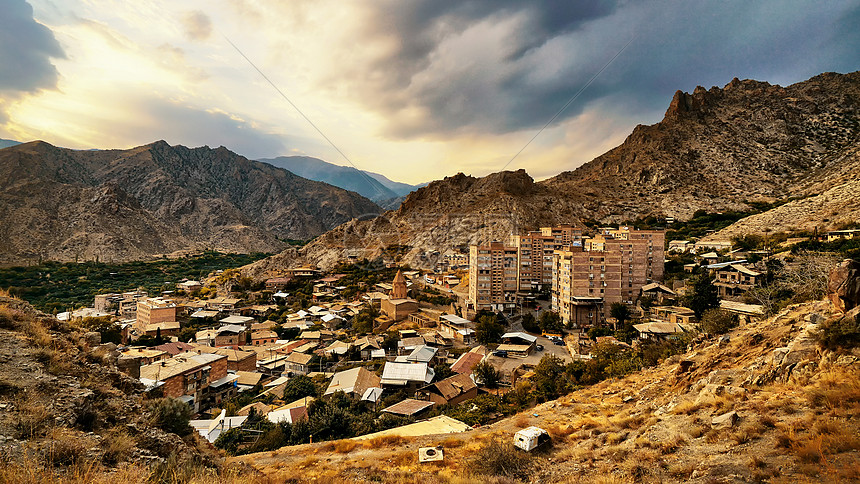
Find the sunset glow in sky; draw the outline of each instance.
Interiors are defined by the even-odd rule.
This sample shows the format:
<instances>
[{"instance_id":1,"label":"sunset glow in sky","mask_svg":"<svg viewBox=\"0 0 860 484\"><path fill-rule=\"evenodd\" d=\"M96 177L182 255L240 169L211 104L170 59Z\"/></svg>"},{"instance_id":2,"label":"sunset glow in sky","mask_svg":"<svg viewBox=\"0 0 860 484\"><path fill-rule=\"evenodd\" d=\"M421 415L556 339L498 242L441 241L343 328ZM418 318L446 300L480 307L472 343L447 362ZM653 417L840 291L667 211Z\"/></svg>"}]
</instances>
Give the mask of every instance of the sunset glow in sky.
<instances>
[{"instance_id":1,"label":"sunset glow in sky","mask_svg":"<svg viewBox=\"0 0 860 484\"><path fill-rule=\"evenodd\" d=\"M395 180L416 184L461 172L481 176L500 170L603 66L607 67L507 169L524 168L538 180L576 167L622 142L635 125L659 122L675 90L726 84L735 76L787 85L826 71L849 72L860 69L860 7L856 1L808 2L612 1L408 0L220 1L0 0L0 138L26 141L39 139L70 148L128 148L163 139L171 144L224 146L251 159L299 154L381 173ZM344 158L230 45L232 41L350 160Z\"/></svg>"}]
</instances>

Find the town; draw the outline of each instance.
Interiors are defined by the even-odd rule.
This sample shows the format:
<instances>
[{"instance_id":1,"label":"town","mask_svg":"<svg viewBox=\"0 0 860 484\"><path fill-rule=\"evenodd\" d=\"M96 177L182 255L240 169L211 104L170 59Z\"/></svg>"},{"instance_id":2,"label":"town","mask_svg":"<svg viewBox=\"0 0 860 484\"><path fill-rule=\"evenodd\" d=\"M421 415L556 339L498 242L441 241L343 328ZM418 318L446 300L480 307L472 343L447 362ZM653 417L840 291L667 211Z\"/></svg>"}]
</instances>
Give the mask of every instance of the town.
<instances>
[{"instance_id":1,"label":"town","mask_svg":"<svg viewBox=\"0 0 860 484\"><path fill-rule=\"evenodd\" d=\"M103 348L115 354L117 367L143 384L149 397L169 397L187 404L196 418L190 422L205 439L233 453L260 451L259 434L290 424L291 436L269 444L269 448L304 442L370 435L416 435L464 431L558 396L578 384L592 383L613 375L606 360L620 361L632 354L680 353L698 333L719 334L741 321L764 317L774 310L749 297L768 277L771 249L738 248L730 241L665 240L666 230L640 230L627 226L591 229L562 225L545 228L447 253L434 271L417 271L388 260L373 269L352 263L326 273L314 267L296 267L263 281L249 281L233 269L217 271L204 281L183 280L157 296L140 290L96 295L92 306L58 314L60 320L76 319L97 330ZM316 429L308 425L309 415L338 408L341 416ZM857 229L824 234L822 241L850 240L860 235Z\"/></svg>"}]
</instances>

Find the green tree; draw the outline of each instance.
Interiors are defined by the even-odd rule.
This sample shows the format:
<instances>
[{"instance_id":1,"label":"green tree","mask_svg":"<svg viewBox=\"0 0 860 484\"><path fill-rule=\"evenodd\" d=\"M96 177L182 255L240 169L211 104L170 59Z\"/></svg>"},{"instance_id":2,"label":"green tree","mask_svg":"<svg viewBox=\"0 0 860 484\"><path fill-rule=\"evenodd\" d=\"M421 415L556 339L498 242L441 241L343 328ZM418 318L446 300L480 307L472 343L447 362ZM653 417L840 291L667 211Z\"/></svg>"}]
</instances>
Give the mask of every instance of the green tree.
<instances>
[{"instance_id":1,"label":"green tree","mask_svg":"<svg viewBox=\"0 0 860 484\"><path fill-rule=\"evenodd\" d=\"M533 391L539 402L555 399L566 390L565 381L562 377L564 370L563 361L559 357L552 354L545 354L537 365L534 370L533 384L534 386Z\"/></svg>"},{"instance_id":2,"label":"green tree","mask_svg":"<svg viewBox=\"0 0 860 484\"><path fill-rule=\"evenodd\" d=\"M550 311L545 311L540 315L539 324L541 330L546 333L558 333L562 331L563 327L560 316L556 312Z\"/></svg>"},{"instance_id":3,"label":"green tree","mask_svg":"<svg viewBox=\"0 0 860 484\"><path fill-rule=\"evenodd\" d=\"M688 288L688 294L686 298L686 304L695 314L697 319L701 319L706 310L719 307L719 302L718 291L712 280L710 275L706 272L693 276L691 287Z\"/></svg>"},{"instance_id":4,"label":"green tree","mask_svg":"<svg viewBox=\"0 0 860 484\"><path fill-rule=\"evenodd\" d=\"M488 388L497 388L501 379L501 375L500 371L487 361L482 361L475 366L473 370L477 382Z\"/></svg>"},{"instance_id":5,"label":"green tree","mask_svg":"<svg viewBox=\"0 0 860 484\"><path fill-rule=\"evenodd\" d=\"M629 307L625 304L621 302L613 302L610 307L610 315L617 320L617 327L623 327L625 322L631 318L632 314Z\"/></svg>"},{"instance_id":6,"label":"green tree","mask_svg":"<svg viewBox=\"0 0 860 484\"><path fill-rule=\"evenodd\" d=\"M311 378L305 375L298 375L291 378L286 384L284 388L284 400L289 401L294 401L307 396L316 397L318 392L316 386Z\"/></svg>"},{"instance_id":7,"label":"green tree","mask_svg":"<svg viewBox=\"0 0 860 484\"><path fill-rule=\"evenodd\" d=\"M540 327L537 323L536 319L533 314L529 312L522 316L522 323L523 329L527 332L532 333L536 333L540 332Z\"/></svg>"},{"instance_id":8,"label":"green tree","mask_svg":"<svg viewBox=\"0 0 860 484\"><path fill-rule=\"evenodd\" d=\"M163 398L152 403L150 407L153 424L165 431L174 433L181 436L189 434L192 429L189 424L192 413L191 407L187 404L177 399L171 398Z\"/></svg>"},{"instance_id":9,"label":"green tree","mask_svg":"<svg viewBox=\"0 0 860 484\"><path fill-rule=\"evenodd\" d=\"M504 326L498 322L495 315L487 315L481 317L475 327L475 335L478 342L482 344L486 344L497 343L501 341L501 336L504 334L505 330Z\"/></svg>"}]
</instances>

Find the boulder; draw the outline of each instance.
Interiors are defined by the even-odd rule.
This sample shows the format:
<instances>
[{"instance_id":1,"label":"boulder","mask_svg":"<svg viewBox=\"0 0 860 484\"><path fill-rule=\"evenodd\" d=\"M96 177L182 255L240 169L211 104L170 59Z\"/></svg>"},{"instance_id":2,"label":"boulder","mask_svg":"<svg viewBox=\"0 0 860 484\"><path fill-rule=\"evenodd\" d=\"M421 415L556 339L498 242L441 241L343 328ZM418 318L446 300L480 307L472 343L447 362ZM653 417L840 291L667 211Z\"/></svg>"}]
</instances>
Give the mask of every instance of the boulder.
<instances>
[{"instance_id":1,"label":"boulder","mask_svg":"<svg viewBox=\"0 0 860 484\"><path fill-rule=\"evenodd\" d=\"M828 297L837 310L844 313L855 307L860 306L860 262L851 259L847 259L836 265L830 272L827 288L828 293Z\"/></svg>"},{"instance_id":2,"label":"boulder","mask_svg":"<svg viewBox=\"0 0 860 484\"><path fill-rule=\"evenodd\" d=\"M739 419L739 417L736 411L731 411L716 417L712 418L712 427L716 429L730 428L734 426Z\"/></svg>"},{"instance_id":3,"label":"boulder","mask_svg":"<svg viewBox=\"0 0 860 484\"><path fill-rule=\"evenodd\" d=\"M95 348L101 344L101 334L98 332L88 332L83 335L83 340L85 344L91 348Z\"/></svg>"}]
</instances>

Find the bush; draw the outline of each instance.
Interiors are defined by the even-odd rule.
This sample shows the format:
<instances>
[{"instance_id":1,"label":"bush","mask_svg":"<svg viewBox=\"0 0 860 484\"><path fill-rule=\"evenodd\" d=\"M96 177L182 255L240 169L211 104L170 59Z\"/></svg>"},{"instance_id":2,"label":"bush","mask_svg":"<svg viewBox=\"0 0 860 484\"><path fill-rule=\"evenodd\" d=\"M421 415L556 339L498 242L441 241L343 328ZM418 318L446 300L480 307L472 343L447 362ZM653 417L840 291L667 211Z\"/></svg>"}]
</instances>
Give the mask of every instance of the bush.
<instances>
[{"instance_id":1,"label":"bush","mask_svg":"<svg viewBox=\"0 0 860 484\"><path fill-rule=\"evenodd\" d=\"M156 401L151 405L152 419L153 424L165 431L174 433L181 436L189 434L192 429L189 424L190 418L192 414L191 407L185 403L177 399L171 398L166 398Z\"/></svg>"},{"instance_id":2,"label":"bush","mask_svg":"<svg viewBox=\"0 0 860 484\"><path fill-rule=\"evenodd\" d=\"M471 466L477 473L489 476L506 477L516 479L528 479L531 466L531 454L519 450L511 443L498 440L492 440L478 451L472 460Z\"/></svg>"},{"instance_id":3,"label":"bush","mask_svg":"<svg viewBox=\"0 0 860 484\"><path fill-rule=\"evenodd\" d=\"M829 320L822 324L818 337L819 343L822 347L833 350L841 348L848 349L858 346L860 343L860 312L854 317L843 316Z\"/></svg>"},{"instance_id":4,"label":"bush","mask_svg":"<svg viewBox=\"0 0 860 484\"><path fill-rule=\"evenodd\" d=\"M721 335L738 325L738 320L737 316L727 311L720 309L709 309L704 312L700 321L701 328L707 333L711 335Z\"/></svg>"},{"instance_id":5,"label":"bush","mask_svg":"<svg viewBox=\"0 0 860 484\"><path fill-rule=\"evenodd\" d=\"M486 361L482 361L476 365L473 371L477 381L487 388L496 388L501 378L501 373L493 365Z\"/></svg>"}]
</instances>

